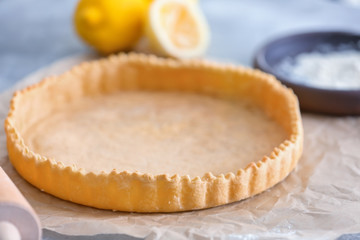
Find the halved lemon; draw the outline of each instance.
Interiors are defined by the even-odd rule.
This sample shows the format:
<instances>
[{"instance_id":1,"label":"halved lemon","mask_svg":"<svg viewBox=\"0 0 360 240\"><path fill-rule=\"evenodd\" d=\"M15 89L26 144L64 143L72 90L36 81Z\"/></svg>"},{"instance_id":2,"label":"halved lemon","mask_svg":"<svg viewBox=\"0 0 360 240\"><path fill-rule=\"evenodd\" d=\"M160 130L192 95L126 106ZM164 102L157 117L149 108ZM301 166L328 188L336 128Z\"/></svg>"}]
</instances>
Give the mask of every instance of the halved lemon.
<instances>
[{"instance_id":1,"label":"halved lemon","mask_svg":"<svg viewBox=\"0 0 360 240\"><path fill-rule=\"evenodd\" d=\"M179 58L187 58L198 57L204 54L209 44L209 29L205 18L198 6L194 1L186 0L155 0L150 6L146 21L146 33L152 50L157 54Z\"/></svg>"}]
</instances>

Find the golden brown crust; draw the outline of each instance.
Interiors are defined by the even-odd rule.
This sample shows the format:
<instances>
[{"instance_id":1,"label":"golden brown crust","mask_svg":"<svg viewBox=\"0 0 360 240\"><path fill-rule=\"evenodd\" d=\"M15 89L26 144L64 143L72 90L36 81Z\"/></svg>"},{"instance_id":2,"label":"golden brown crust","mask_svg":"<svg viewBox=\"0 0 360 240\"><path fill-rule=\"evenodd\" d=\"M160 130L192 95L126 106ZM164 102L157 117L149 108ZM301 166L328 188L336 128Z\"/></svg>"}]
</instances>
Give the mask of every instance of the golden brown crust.
<instances>
[{"instance_id":1,"label":"golden brown crust","mask_svg":"<svg viewBox=\"0 0 360 240\"><path fill-rule=\"evenodd\" d=\"M138 54L123 54L102 60L84 63L57 77L51 77L14 94L5 124L9 157L16 170L29 182L40 189L63 199L77 203L99 208L135 212L171 212L207 208L240 200L262 192L284 179L294 168L302 152L303 134L301 118L297 99L293 92L280 84L273 76L258 71L235 66L218 64L200 60L183 61L164 59ZM24 142L20 133L36 119L46 116L54 108L83 96L109 93L118 90L156 90L169 91L173 90L211 95L229 99L240 98L250 100L260 106L269 116L277 121L288 132L288 138L267 156L257 162L250 163L246 168L216 176L210 173L192 179L188 176L151 175L146 173L113 171L108 173L93 174L75 166L67 166L33 152Z\"/></svg>"}]
</instances>

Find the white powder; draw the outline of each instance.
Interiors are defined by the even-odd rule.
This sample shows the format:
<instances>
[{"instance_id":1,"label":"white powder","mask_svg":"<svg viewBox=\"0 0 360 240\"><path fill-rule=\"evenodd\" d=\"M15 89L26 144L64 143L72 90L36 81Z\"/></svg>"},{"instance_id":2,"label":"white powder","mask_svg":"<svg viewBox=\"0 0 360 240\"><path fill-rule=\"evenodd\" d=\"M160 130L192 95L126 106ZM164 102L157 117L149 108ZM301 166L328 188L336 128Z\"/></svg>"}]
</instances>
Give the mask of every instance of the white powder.
<instances>
[{"instance_id":1,"label":"white powder","mask_svg":"<svg viewBox=\"0 0 360 240\"><path fill-rule=\"evenodd\" d=\"M360 7L360 0L340 0L341 3L343 3L358 7Z\"/></svg>"},{"instance_id":2,"label":"white powder","mask_svg":"<svg viewBox=\"0 0 360 240\"><path fill-rule=\"evenodd\" d=\"M344 51L323 53L316 52L299 54L295 59L286 59L279 65L279 69L289 75L295 83L300 83L315 87L337 89L360 89L360 52L355 50L348 50Z\"/></svg>"}]
</instances>

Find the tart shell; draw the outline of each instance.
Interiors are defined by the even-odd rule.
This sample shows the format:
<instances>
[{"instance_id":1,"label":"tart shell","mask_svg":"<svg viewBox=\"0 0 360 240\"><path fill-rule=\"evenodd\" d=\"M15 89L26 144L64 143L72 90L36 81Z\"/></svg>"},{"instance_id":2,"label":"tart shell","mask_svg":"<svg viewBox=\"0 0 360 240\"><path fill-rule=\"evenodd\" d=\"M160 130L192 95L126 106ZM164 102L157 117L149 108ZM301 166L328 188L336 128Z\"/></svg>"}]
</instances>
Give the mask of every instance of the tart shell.
<instances>
[{"instance_id":1,"label":"tart shell","mask_svg":"<svg viewBox=\"0 0 360 240\"><path fill-rule=\"evenodd\" d=\"M121 54L102 60L84 63L59 76L49 78L14 94L5 124L9 157L12 163L21 176L38 188L59 198L81 204L98 208L134 212L173 212L207 208L238 201L260 193L281 181L294 169L302 153L303 139L303 131L298 101L292 91L284 86L272 76L259 71L231 65L226 65L200 60L179 61L138 54ZM156 175L145 173L114 170L110 172L93 173L74 166L66 166L62 163L34 152L23 142L22 131L33 122L32 116L38 118L46 116L55 107L83 97L110 93L121 90L171 91L187 92L214 96L224 99L244 99L252 101L262 109L286 131L288 138L270 153L258 161L250 163L247 167L215 176L210 172L192 179L187 175L183 176L166 174Z\"/></svg>"}]
</instances>

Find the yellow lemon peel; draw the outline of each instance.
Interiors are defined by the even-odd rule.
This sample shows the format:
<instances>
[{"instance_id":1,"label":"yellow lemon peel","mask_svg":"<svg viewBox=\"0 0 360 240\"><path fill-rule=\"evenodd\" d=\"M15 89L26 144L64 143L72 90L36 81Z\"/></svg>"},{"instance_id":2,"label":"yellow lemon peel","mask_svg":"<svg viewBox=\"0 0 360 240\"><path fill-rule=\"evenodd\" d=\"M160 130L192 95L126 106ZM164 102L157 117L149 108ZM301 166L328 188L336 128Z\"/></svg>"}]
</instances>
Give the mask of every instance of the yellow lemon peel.
<instances>
[{"instance_id":1,"label":"yellow lemon peel","mask_svg":"<svg viewBox=\"0 0 360 240\"><path fill-rule=\"evenodd\" d=\"M144 15L148 7L147 1L143 0L104 0L100 1L94 0L80 0L74 14L74 20L75 28L79 36L87 43L99 51L106 54L130 49L137 43L143 32Z\"/></svg>"}]
</instances>

